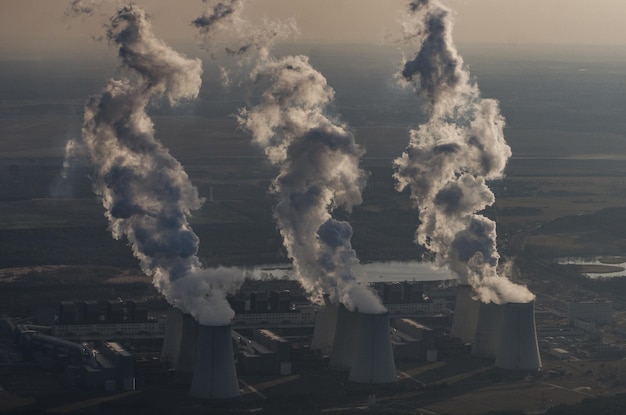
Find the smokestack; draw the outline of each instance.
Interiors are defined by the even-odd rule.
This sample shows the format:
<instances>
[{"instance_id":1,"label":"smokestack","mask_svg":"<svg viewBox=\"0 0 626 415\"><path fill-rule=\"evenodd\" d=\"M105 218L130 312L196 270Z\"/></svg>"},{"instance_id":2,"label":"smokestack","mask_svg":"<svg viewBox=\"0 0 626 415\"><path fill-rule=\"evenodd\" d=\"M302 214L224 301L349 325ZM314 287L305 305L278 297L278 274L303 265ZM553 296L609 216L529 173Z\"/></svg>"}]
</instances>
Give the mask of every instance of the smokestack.
<instances>
[{"instance_id":1,"label":"smokestack","mask_svg":"<svg viewBox=\"0 0 626 415\"><path fill-rule=\"evenodd\" d=\"M346 371L350 370L354 354L355 346L357 339L357 330L359 322L359 313L355 311L350 311L343 305L337 306L337 320L331 353L329 361L329 368L335 370Z\"/></svg>"},{"instance_id":2,"label":"smokestack","mask_svg":"<svg viewBox=\"0 0 626 415\"><path fill-rule=\"evenodd\" d=\"M456 303L450 335L451 338L460 338L463 343L471 343L474 339L477 324L479 307L479 302L473 299L473 291L471 285L459 284L456 289Z\"/></svg>"},{"instance_id":3,"label":"smokestack","mask_svg":"<svg viewBox=\"0 0 626 415\"><path fill-rule=\"evenodd\" d=\"M479 306L477 326L475 332L474 341L472 347L472 355L476 357L489 358L496 358L499 350L502 333L502 324L505 306L493 303L483 303L481 302Z\"/></svg>"},{"instance_id":4,"label":"smokestack","mask_svg":"<svg viewBox=\"0 0 626 415\"><path fill-rule=\"evenodd\" d=\"M312 341L311 345L311 349L318 352L322 355L329 355L332 351L337 323L338 313L338 305L330 303L328 296L324 296L325 304L318 308Z\"/></svg>"},{"instance_id":5,"label":"smokestack","mask_svg":"<svg viewBox=\"0 0 626 415\"><path fill-rule=\"evenodd\" d=\"M238 397L240 393L233 352L230 325L220 326L212 326L198 325L196 353L197 357L190 390L191 396L203 399L224 399Z\"/></svg>"},{"instance_id":6,"label":"smokestack","mask_svg":"<svg viewBox=\"0 0 626 415\"><path fill-rule=\"evenodd\" d=\"M391 341L389 317L389 313L379 314L369 314L359 313L359 317L358 328L356 338L356 343L350 370L349 379L351 382L368 384L380 384L393 383L397 381L397 377Z\"/></svg>"},{"instance_id":7,"label":"smokestack","mask_svg":"<svg viewBox=\"0 0 626 415\"><path fill-rule=\"evenodd\" d=\"M508 303L503 306L504 310L502 326L502 335L498 354L495 363L496 367L514 370L537 370L541 368L541 360L538 347L535 323L534 306L534 302L527 303Z\"/></svg>"}]
</instances>

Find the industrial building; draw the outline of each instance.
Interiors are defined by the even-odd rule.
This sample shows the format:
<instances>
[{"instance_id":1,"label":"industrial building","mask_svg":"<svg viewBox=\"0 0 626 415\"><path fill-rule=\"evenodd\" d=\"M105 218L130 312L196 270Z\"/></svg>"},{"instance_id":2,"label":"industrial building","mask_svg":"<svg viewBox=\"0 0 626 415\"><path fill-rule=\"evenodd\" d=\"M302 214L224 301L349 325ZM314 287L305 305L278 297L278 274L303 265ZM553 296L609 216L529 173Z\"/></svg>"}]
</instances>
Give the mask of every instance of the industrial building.
<instances>
[{"instance_id":1,"label":"industrial building","mask_svg":"<svg viewBox=\"0 0 626 415\"><path fill-rule=\"evenodd\" d=\"M148 318L148 308L146 300L128 300L117 299L105 301L60 301L58 308L58 314L52 329L52 334L57 337L84 340L94 340L142 336L157 337L163 337L165 328L165 318Z\"/></svg>"},{"instance_id":2,"label":"industrial building","mask_svg":"<svg viewBox=\"0 0 626 415\"><path fill-rule=\"evenodd\" d=\"M98 348L93 348L84 343L77 343L41 333L33 328L37 326L19 324L14 326L14 338L17 346L24 356L33 360L48 369L63 373L63 377L68 384L77 387L109 392L120 391L130 391L135 389L134 366L134 357L116 342L104 342Z\"/></svg>"},{"instance_id":3,"label":"industrial building","mask_svg":"<svg viewBox=\"0 0 626 415\"><path fill-rule=\"evenodd\" d=\"M568 319L572 324L576 319L603 325L611 324L613 320L613 303L609 301L585 301L583 302L570 302L567 306L567 315Z\"/></svg>"}]
</instances>

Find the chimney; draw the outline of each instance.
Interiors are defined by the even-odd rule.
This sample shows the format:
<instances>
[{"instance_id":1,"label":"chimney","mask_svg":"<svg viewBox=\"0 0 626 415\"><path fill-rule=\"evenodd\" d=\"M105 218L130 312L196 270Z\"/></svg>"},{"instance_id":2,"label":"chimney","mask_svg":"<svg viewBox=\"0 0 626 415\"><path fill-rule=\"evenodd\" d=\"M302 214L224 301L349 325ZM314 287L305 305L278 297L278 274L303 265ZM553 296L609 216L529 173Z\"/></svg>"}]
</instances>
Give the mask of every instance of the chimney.
<instances>
[{"instance_id":1,"label":"chimney","mask_svg":"<svg viewBox=\"0 0 626 415\"><path fill-rule=\"evenodd\" d=\"M351 365L354 352L359 318L357 312L347 310L343 304L337 305L337 319L331 354L329 361L329 368L334 370L349 371Z\"/></svg>"},{"instance_id":2,"label":"chimney","mask_svg":"<svg viewBox=\"0 0 626 415\"><path fill-rule=\"evenodd\" d=\"M196 359L190 391L191 396L203 399L225 399L238 397L240 393L233 352L230 325L222 326L214 326L198 325L197 336Z\"/></svg>"},{"instance_id":3,"label":"chimney","mask_svg":"<svg viewBox=\"0 0 626 415\"><path fill-rule=\"evenodd\" d=\"M397 381L397 377L391 341L389 315L388 313L380 314L369 314L359 313L359 317L356 341L349 377L350 382L366 384L380 384L393 383Z\"/></svg>"},{"instance_id":4,"label":"chimney","mask_svg":"<svg viewBox=\"0 0 626 415\"><path fill-rule=\"evenodd\" d=\"M460 338L463 343L471 343L474 339L478 316L479 302L472 298L473 291L471 285L459 284L457 287L456 303L450 335L451 338Z\"/></svg>"},{"instance_id":5,"label":"chimney","mask_svg":"<svg viewBox=\"0 0 626 415\"><path fill-rule=\"evenodd\" d=\"M534 302L527 303L508 303L504 305L504 309L502 325L502 335L498 354L495 363L496 367L515 370L538 370L541 366L541 360L538 347L535 323L534 308Z\"/></svg>"},{"instance_id":6,"label":"chimney","mask_svg":"<svg viewBox=\"0 0 626 415\"><path fill-rule=\"evenodd\" d=\"M474 341L472 347L472 355L476 357L487 358L491 358L495 359L498 353L502 334L502 323L503 319L504 305L500 305L493 303L481 303L479 305L478 318Z\"/></svg>"},{"instance_id":7,"label":"chimney","mask_svg":"<svg viewBox=\"0 0 626 415\"><path fill-rule=\"evenodd\" d=\"M338 310L338 305L329 303L328 296L324 295L325 304L319 307L317 311L316 319L311 347L311 349L318 352L322 355L331 355L337 322Z\"/></svg>"}]
</instances>

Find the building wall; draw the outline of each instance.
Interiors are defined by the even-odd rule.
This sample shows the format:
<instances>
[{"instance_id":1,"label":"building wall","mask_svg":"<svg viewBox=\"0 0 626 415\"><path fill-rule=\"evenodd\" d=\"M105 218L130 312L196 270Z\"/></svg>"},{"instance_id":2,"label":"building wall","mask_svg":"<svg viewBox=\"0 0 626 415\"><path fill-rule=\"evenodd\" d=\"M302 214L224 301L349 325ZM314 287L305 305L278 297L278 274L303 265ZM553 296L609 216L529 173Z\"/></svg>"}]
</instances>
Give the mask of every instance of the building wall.
<instances>
[{"instance_id":1,"label":"building wall","mask_svg":"<svg viewBox=\"0 0 626 415\"><path fill-rule=\"evenodd\" d=\"M613 320L613 304L609 301L596 301L592 302L577 302L568 303L568 319L572 322L577 319L580 319L601 324L611 324Z\"/></svg>"}]
</instances>

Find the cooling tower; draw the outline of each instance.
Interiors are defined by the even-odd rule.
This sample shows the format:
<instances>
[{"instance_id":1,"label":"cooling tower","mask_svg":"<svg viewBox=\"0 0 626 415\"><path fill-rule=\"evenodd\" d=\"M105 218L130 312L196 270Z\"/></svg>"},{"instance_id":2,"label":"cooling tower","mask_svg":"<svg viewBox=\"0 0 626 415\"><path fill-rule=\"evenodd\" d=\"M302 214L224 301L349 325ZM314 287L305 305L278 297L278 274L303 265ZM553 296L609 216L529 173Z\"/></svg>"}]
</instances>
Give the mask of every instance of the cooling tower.
<instances>
[{"instance_id":1,"label":"cooling tower","mask_svg":"<svg viewBox=\"0 0 626 415\"><path fill-rule=\"evenodd\" d=\"M178 359L182 329L182 324L183 314L178 308L170 307L167 314L164 340L161 353L161 362L165 363L170 368L174 368L177 359Z\"/></svg>"},{"instance_id":2,"label":"cooling tower","mask_svg":"<svg viewBox=\"0 0 626 415\"><path fill-rule=\"evenodd\" d=\"M504 305L502 327L502 335L498 354L495 363L496 367L505 369L528 370L538 370L541 366L541 361L539 352L535 325L534 308L534 302L527 303L508 303Z\"/></svg>"},{"instance_id":3,"label":"cooling tower","mask_svg":"<svg viewBox=\"0 0 626 415\"><path fill-rule=\"evenodd\" d=\"M198 325L197 336L196 361L189 395L203 399L222 399L238 397L240 393L233 352L230 325L222 326L212 326Z\"/></svg>"},{"instance_id":4,"label":"cooling tower","mask_svg":"<svg viewBox=\"0 0 626 415\"><path fill-rule=\"evenodd\" d=\"M479 306L478 317L474 340L472 347L472 355L477 357L488 358L496 358L499 349L502 332L502 325L504 306L493 303L484 303L480 302Z\"/></svg>"},{"instance_id":5,"label":"cooling tower","mask_svg":"<svg viewBox=\"0 0 626 415\"><path fill-rule=\"evenodd\" d=\"M179 372L192 373L195 365L198 324L196 320L189 314L182 314L182 328L180 336L180 345L177 357L175 361L174 369Z\"/></svg>"},{"instance_id":6,"label":"cooling tower","mask_svg":"<svg viewBox=\"0 0 626 415\"><path fill-rule=\"evenodd\" d=\"M316 319L312 342L311 345L311 349L317 351L322 355L329 355L332 349L337 322L338 306L329 302L327 297L325 297L325 304L318 309Z\"/></svg>"},{"instance_id":7,"label":"cooling tower","mask_svg":"<svg viewBox=\"0 0 626 415\"><path fill-rule=\"evenodd\" d=\"M359 318L355 348L349 376L349 380L356 383L375 384L379 384L392 383L397 381L397 377L391 341L389 317L389 313L379 314L367 314L359 313Z\"/></svg>"},{"instance_id":8,"label":"cooling tower","mask_svg":"<svg viewBox=\"0 0 626 415\"><path fill-rule=\"evenodd\" d=\"M450 335L451 338L460 338L463 343L471 343L474 339L478 316L479 302L472 298L473 291L470 285L457 285L456 303Z\"/></svg>"},{"instance_id":9,"label":"cooling tower","mask_svg":"<svg viewBox=\"0 0 626 415\"><path fill-rule=\"evenodd\" d=\"M355 311L349 311L342 305L338 305L337 310L336 326L332 349L329 361L329 368L336 370L349 371L352 362L359 318L359 314Z\"/></svg>"}]
</instances>

